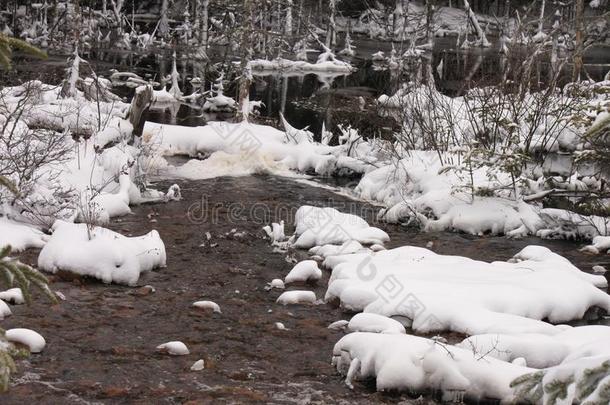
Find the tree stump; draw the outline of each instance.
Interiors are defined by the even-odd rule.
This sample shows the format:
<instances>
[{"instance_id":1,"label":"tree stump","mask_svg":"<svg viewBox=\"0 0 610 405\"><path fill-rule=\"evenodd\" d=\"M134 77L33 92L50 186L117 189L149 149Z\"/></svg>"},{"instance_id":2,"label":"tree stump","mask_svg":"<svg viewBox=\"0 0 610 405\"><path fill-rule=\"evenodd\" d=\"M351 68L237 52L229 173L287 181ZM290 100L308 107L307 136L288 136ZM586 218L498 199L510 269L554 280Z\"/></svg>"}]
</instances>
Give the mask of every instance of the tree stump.
<instances>
[{"instance_id":1,"label":"tree stump","mask_svg":"<svg viewBox=\"0 0 610 405\"><path fill-rule=\"evenodd\" d=\"M141 86L136 89L135 94L132 100L130 108L128 113L127 118L134 128L133 135L136 136L141 136L142 134L144 123L142 119L143 114L149 107L153 99L153 89L151 85L144 86Z\"/></svg>"}]
</instances>

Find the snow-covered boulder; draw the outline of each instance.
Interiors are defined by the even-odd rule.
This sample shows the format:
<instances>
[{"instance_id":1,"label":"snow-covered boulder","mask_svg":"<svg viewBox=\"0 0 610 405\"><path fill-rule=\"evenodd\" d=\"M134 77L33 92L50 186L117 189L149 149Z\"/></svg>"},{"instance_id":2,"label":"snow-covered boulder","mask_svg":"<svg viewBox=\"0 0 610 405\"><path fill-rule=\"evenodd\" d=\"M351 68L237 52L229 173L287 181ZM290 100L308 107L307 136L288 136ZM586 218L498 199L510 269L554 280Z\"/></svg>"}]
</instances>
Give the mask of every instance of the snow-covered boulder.
<instances>
[{"instance_id":1,"label":"snow-covered boulder","mask_svg":"<svg viewBox=\"0 0 610 405\"><path fill-rule=\"evenodd\" d=\"M14 304L18 305L22 304L26 303L25 302L21 288L11 288L11 289L1 292L0 293L0 300Z\"/></svg>"},{"instance_id":2,"label":"snow-covered boulder","mask_svg":"<svg viewBox=\"0 0 610 405\"><path fill-rule=\"evenodd\" d=\"M165 353L176 356L186 355L190 354L189 350L186 345L182 342L178 341L172 341L160 345L156 347L156 350L160 352Z\"/></svg>"},{"instance_id":3,"label":"snow-covered boulder","mask_svg":"<svg viewBox=\"0 0 610 405\"><path fill-rule=\"evenodd\" d=\"M210 310L215 313L221 313L221 311L220 307L217 303L210 301L198 301L194 303L193 302L192 306L199 309Z\"/></svg>"},{"instance_id":4,"label":"snow-covered boulder","mask_svg":"<svg viewBox=\"0 0 610 405\"><path fill-rule=\"evenodd\" d=\"M42 351L46 345L45 339L38 333L32 330L23 328L16 328L14 329L10 329L5 332L6 339L11 342L18 343L23 345L27 347L31 353L38 353Z\"/></svg>"},{"instance_id":5,"label":"snow-covered boulder","mask_svg":"<svg viewBox=\"0 0 610 405\"><path fill-rule=\"evenodd\" d=\"M311 291L306 291L296 290L294 291L288 291L281 294L278 298L276 302L283 305L300 304L312 304L316 302L316 298L315 293Z\"/></svg>"},{"instance_id":6,"label":"snow-covered boulder","mask_svg":"<svg viewBox=\"0 0 610 405\"><path fill-rule=\"evenodd\" d=\"M371 313L358 313L349 322L347 327L350 332L362 332L385 333L395 334L398 333L407 333L404 327L400 322L382 315Z\"/></svg>"},{"instance_id":7,"label":"snow-covered boulder","mask_svg":"<svg viewBox=\"0 0 610 405\"><path fill-rule=\"evenodd\" d=\"M318 264L313 260L307 260L297 263L286 277L285 280L285 284L288 284L297 282L318 281L322 276L322 271L318 268Z\"/></svg>"},{"instance_id":8,"label":"snow-covered boulder","mask_svg":"<svg viewBox=\"0 0 610 405\"><path fill-rule=\"evenodd\" d=\"M38 260L39 269L53 273L62 270L99 279L105 283L115 283L131 285L136 285L141 273L166 265L166 256L165 247L157 231L152 231L144 236L136 237L126 237L111 230L99 227L88 228L87 224L74 224L58 221L53 225L53 234L40 253Z\"/></svg>"},{"instance_id":9,"label":"snow-covered boulder","mask_svg":"<svg viewBox=\"0 0 610 405\"><path fill-rule=\"evenodd\" d=\"M342 213L335 209L330 207L322 208L311 206L302 206L297 211L295 218L296 229L295 233L298 237L294 245L296 248L310 248L314 246L320 246L328 244L341 245L349 241L353 240L363 244L379 244L388 241L389 237L386 232L378 228L370 227L364 219L352 214Z\"/></svg>"},{"instance_id":10,"label":"snow-covered boulder","mask_svg":"<svg viewBox=\"0 0 610 405\"><path fill-rule=\"evenodd\" d=\"M605 278L581 272L565 259L543 248L531 247L525 249L508 262L488 263L458 256L439 255L427 249L408 246L373 253L360 253L329 257L324 264L332 269L325 301L339 300L342 307L348 310L374 313L394 318L399 317L402 323L421 333L446 330L469 334L500 333L537 333L551 335L561 332L563 328L543 321L548 320L553 323L561 323L582 318L589 309L597 307L610 312L610 296L597 287L605 285Z\"/></svg>"}]
</instances>

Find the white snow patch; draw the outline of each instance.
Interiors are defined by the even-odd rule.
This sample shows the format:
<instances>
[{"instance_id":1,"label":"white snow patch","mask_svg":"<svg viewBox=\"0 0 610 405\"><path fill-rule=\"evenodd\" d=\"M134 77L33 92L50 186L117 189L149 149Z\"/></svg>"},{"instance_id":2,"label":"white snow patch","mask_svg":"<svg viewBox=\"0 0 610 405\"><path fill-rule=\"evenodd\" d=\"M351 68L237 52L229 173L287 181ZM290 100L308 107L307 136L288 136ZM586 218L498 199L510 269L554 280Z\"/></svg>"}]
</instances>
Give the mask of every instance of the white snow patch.
<instances>
[{"instance_id":1,"label":"white snow patch","mask_svg":"<svg viewBox=\"0 0 610 405\"><path fill-rule=\"evenodd\" d=\"M157 351L163 352L172 355L178 356L187 355L190 353L187 347L183 342L177 341L172 341L160 345L156 347Z\"/></svg>"},{"instance_id":2,"label":"white snow patch","mask_svg":"<svg viewBox=\"0 0 610 405\"><path fill-rule=\"evenodd\" d=\"M0 293L0 300L1 300L15 304L20 305L20 304L24 304L25 302L21 288L11 288L11 289L1 292Z\"/></svg>"},{"instance_id":3,"label":"white snow patch","mask_svg":"<svg viewBox=\"0 0 610 405\"><path fill-rule=\"evenodd\" d=\"M192 306L200 309L209 309L216 313L221 313L221 310L219 305L214 302L210 301L198 301L194 303L193 302Z\"/></svg>"},{"instance_id":4,"label":"white snow patch","mask_svg":"<svg viewBox=\"0 0 610 405\"><path fill-rule=\"evenodd\" d=\"M358 313L349 321L348 328L349 332L362 332L385 333L395 334L400 333L405 334L406 332L405 327L400 322L382 315L371 313Z\"/></svg>"},{"instance_id":5,"label":"white snow patch","mask_svg":"<svg viewBox=\"0 0 610 405\"><path fill-rule=\"evenodd\" d=\"M49 237L40 231L26 224L23 224L0 217L0 249L7 245L11 245L13 252L18 252L30 247L39 248L43 247Z\"/></svg>"},{"instance_id":6,"label":"white snow patch","mask_svg":"<svg viewBox=\"0 0 610 405\"><path fill-rule=\"evenodd\" d=\"M605 285L605 278L580 272L566 259L540 247L528 247L509 262L488 263L458 256L443 256L423 248L406 246L370 254L361 253L330 257L324 262L332 271L325 300L339 299L343 308L354 311L362 311L393 317L400 317L417 332L449 330L466 334L501 333L526 333L557 334L563 329L540 320L545 319L558 323L582 318L587 310L596 306L610 311L610 297L596 286Z\"/></svg>"},{"instance_id":7,"label":"white snow patch","mask_svg":"<svg viewBox=\"0 0 610 405\"><path fill-rule=\"evenodd\" d=\"M295 290L293 291L287 291L281 294L278 298L276 302L283 305L300 304L312 304L316 302L316 297L314 292L310 291Z\"/></svg>"},{"instance_id":8,"label":"white snow patch","mask_svg":"<svg viewBox=\"0 0 610 405\"><path fill-rule=\"evenodd\" d=\"M23 328L16 328L14 329L10 329L5 332L5 336L8 341L22 344L28 347L31 353L39 353L43 350L46 345L46 342L42 335L32 330Z\"/></svg>"},{"instance_id":9,"label":"white snow patch","mask_svg":"<svg viewBox=\"0 0 610 405\"><path fill-rule=\"evenodd\" d=\"M288 284L297 282L318 281L322 276L322 271L318 268L318 264L313 260L306 260L298 263L294 267L285 278L285 284Z\"/></svg>"},{"instance_id":10,"label":"white snow patch","mask_svg":"<svg viewBox=\"0 0 610 405\"><path fill-rule=\"evenodd\" d=\"M193 371L200 371L204 369L205 367L205 363L203 359L199 359L191 366L190 370Z\"/></svg>"},{"instance_id":11,"label":"white snow patch","mask_svg":"<svg viewBox=\"0 0 610 405\"><path fill-rule=\"evenodd\" d=\"M88 231L87 224L72 224L61 221L57 221L53 226L53 233L49 241L41 251L38 260L38 268L53 273L62 270L99 279L105 283L118 283L132 286L137 284L140 274L158 267L166 267L166 256L165 247L157 231L152 231L144 236L136 237L126 237L111 230L99 227L94 227Z\"/></svg>"}]
</instances>

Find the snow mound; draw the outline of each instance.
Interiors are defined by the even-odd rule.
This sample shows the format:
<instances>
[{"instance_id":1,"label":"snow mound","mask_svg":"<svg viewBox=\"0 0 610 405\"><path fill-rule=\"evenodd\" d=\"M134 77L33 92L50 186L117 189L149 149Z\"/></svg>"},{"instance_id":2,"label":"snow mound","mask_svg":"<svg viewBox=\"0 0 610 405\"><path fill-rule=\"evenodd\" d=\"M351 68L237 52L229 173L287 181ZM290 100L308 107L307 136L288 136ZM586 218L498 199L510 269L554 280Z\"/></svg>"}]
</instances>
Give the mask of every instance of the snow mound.
<instances>
[{"instance_id":1,"label":"snow mound","mask_svg":"<svg viewBox=\"0 0 610 405\"><path fill-rule=\"evenodd\" d=\"M210 301L198 301L192 304L193 307L201 309L207 309L211 310L216 313L221 313L221 310L219 305L214 302Z\"/></svg>"},{"instance_id":2,"label":"snow mound","mask_svg":"<svg viewBox=\"0 0 610 405\"><path fill-rule=\"evenodd\" d=\"M294 136L308 131L292 129L284 132L271 127L244 122L237 124L222 122L210 122L202 127L187 127L146 122L142 138L144 144L155 150L154 166L163 174L194 179L208 178L224 175L242 175L262 172L284 175L289 175L291 170L302 172L313 171L319 174L331 174L342 168L354 172L363 173L372 166L372 161L376 159L371 145L366 142L360 142L356 145L349 144L334 146L330 146L314 142L307 136ZM183 155L207 159L190 162L180 167L170 166L162 156Z\"/></svg>"},{"instance_id":3,"label":"snow mound","mask_svg":"<svg viewBox=\"0 0 610 405\"><path fill-rule=\"evenodd\" d=\"M538 247L528 247L516 256L525 260L489 263L458 256L443 256L423 248L407 246L371 254L363 253L329 257L324 264L332 269L325 301L339 300L343 308L352 311L374 313L390 317L400 317L402 323L410 326L418 332L449 330L466 334L503 333L536 333L552 335L562 331L562 327L552 325L541 320L559 323L582 318L590 308L597 307L610 311L610 296L598 288L603 277L581 273L566 259Z\"/></svg>"},{"instance_id":4,"label":"snow mound","mask_svg":"<svg viewBox=\"0 0 610 405\"><path fill-rule=\"evenodd\" d=\"M322 276L322 271L318 268L318 264L313 260L307 260L300 262L294 267L285 278L285 284L288 284L297 282L318 281Z\"/></svg>"},{"instance_id":5,"label":"snow mound","mask_svg":"<svg viewBox=\"0 0 610 405\"><path fill-rule=\"evenodd\" d=\"M204 369L205 367L205 363L203 359L199 359L201 360L197 360L191 367L190 370L193 371L200 371Z\"/></svg>"},{"instance_id":6,"label":"snow mound","mask_svg":"<svg viewBox=\"0 0 610 405\"><path fill-rule=\"evenodd\" d=\"M38 333L32 330L23 328L16 328L14 329L10 329L5 332L5 336L8 341L21 344L27 346L31 353L39 353L43 350L46 345L45 339Z\"/></svg>"},{"instance_id":7,"label":"snow mound","mask_svg":"<svg viewBox=\"0 0 610 405\"><path fill-rule=\"evenodd\" d=\"M187 355L190 353L187 347L183 342L177 341L172 341L160 345L156 347L157 351L158 351L172 355L178 356Z\"/></svg>"},{"instance_id":8,"label":"snow mound","mask_svg":"<svg viewBox=\"0 0 610 405\"><path fill-rule=\"evenodd\" d=\"M288 291L281 294L278 298L276 302L283 305L302 304L312 304L316 302L316 298L315 293L311 291L306 291L296 290L294 291Z\"/></svg>"},{"instance_id":9,"label":"snow mound","mask_svg":"<svg viewBox=\"0 0 610 405\"><path fill-rule=\"evenodd\" d=\"M311 206L302 206L297 211L295 218L296 229L295 233L298 237L294 245L296 248L309 248L329 244L340 245L353 240L363 244L379 244L389 240L389 236L383 230L374 227L370 227L366 221L358 216L351 214L342 213L333 208L322 208Z\"/></svg>"},{"instance_id":10,"label":"snow mound","mask_svg":"<svg viewBox=\"0 0 610 405\"><path fill-rule=\"evenodd\" d=\"M295 72L302 73L341 73L348 74L354 72L356 69L350 63L337 60L332 57L326 59L322 58L315 64L303 61L292 61L287 59L279 58L272 60L265 60L259 59L250 61L248 64L249 68L254 72L279 71L286 73L291 73Z\"/></svg>"},{"instance_id":11,"label":"snow mound","mask_svg":"<svg viewBox=\"0 0 610 405\"><path fill-rule=\"evenodd\" d=\"M38 267L42 270L54 273L61 270L99 279L105 283L118 283L132 286L136 285L141 273L166 265L166 256L165 247L157 231L152 231L144 236L136 237L126 237L108 229L97 227L90 229L84 224L72 224L61 221L57 221L53 226L53 233L49 241L41 251L38 260Z\"/></svg>"},{"instance_id":12,"label":"snow mound","mask_svg":"<svg viewBox=\"0 0 610 405\"><path fill-rule=\"evenodd\" d=\"M0 320L12 315L12 312L10 308L7 303L2 300L0 300Z\"/></svg>"},{"instance_id":13,"label":"snow mound","mask_svg":"<svg viewBox=\"0 0 610 405\"><path fill-rule=\"evenodd\" d=\"M584 247L580 251L598 254L602 252L606 252L610 255L610 236L598 236L592 239L592 244Z\"/></svg>"},{"instance_id":14,"label":"snow mound","mask_svg":"<svg viewBox=\"0 0 610 405\"><path fill-rule=\"evenodd\" d=\"M404 334L384 334L357 332L345 336L337 342L333 350L333 364L339 372L346 374L346 384L351 387L355 380L370 378L376 378L377 391L394 390L408 390L421 392L428 389L442 391L444 400L458 401L465 396L472 399L495 398L509 403L514 397L510 384L514 379L535 370L490 358L481 361L473 352L452 346L441 344L432 340Z\"/></svg>"},{"instance_id":15,"label":"snow mound","mask_svg":"<svg viewBox=\"0 0 610 405\"><path fill-rule=\"evenodd\" d=\"M12 303L17 305L24 304L25 302L22 291L20 288L11 288L11 289L1 292L0 293L0 300L4 300L3 301Z\"/></svg>"},{"instance_id":16,"label":"snow mound","mask_svg":"<svg viewBox=\"0 0 610 405\"><path fill-rule=\"evenodd\" d=\"M36 248L42 248L48 239L48 236L36 229L30 226L9 220L5 218L0 218L0 248L10 244L13 252L18 252L31 247Z\"/></svg>"},{"instance_id":17,"label":"snow mound","mask_svg":"<svg viewBox=\"0 0 610 405\"><path fill-rule=\"evenodd\" d=\"M394 334L399 333L405 334L406 331L403 325L399 322L388 317L372 313L358 313L349 321L348 328L349 332L361 332L384 333Z\"/></svg>"},{"instance_id":18,"label":"snow mound","mask_svg":"<svg viewBox=\"0 0 610 405\"><path fill-rule=\"evenodd\" d=\"M530 367L545 368L554 366L580 358L594 356L610 356L610 347L607 343L610 339L610 327L597 325L569 328L553 336L537 334L492 334L474 335L464 340L456 346L466 349L473 350L479 353L486 353L490 356L501 360L510 362L522 357Z\"/></svg>"},{"instance_id":19,"label":"snow mound","mask_svg":"<svg viewBox=\"0 0 610 405\"><path fill-rule=\"evenodd\" d=\"M276 289L284 289L285 287L284 281L283 281L280 279L273 279L269 284L268 282L266 288L267 290Z\"/></svg>"}]
</instances>

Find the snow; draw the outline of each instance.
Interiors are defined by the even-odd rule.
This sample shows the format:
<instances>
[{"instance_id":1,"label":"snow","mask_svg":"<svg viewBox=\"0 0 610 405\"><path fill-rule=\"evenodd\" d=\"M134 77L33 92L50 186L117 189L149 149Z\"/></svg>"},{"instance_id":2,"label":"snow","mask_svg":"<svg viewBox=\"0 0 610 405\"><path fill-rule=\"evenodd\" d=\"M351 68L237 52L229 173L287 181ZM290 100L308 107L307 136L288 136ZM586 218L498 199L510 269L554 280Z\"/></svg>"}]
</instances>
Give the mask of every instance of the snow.
<instances>
[{"instance_id":1,"label":"snow","mask_svg":"<svg viewBox=\"0 0 610 405\"><path fill-rule=\"evenodd\" d=\"M108 229L97 227L90 229L84 224L73 224L61 221L57 221L53 226L53 234L40 253L38 260L39 269L53 273L62 270L99 279L105 283L113 283L126 284L132 286L136 285L141 273L166 265L166 256L165 247L157 231L152 231L144 236L136 237L126 237Z\"/></svg>"},{"instance_id":2,"label":"snow","mask_svg":"<svg viewBox=\"0 0 610 405\"><path fill-rule=\"evenodd\" d=\"M351 214L342 213L335 209L330 207L322 208L304 205L297 210L295 217L296 228L295 233L298 237L293 246L297 248L308 248L330 244L341 244L353 240L363 244L380 244L389 240L389 236L381 229L369 226L367 222L358 216Z\"/></svg>"},{"instance_id":3,"label":"snow","mask_svg":"<svg viewBox=\"0 0 610 405\"><path fill-rule=\"evenodd\" d=\"M192 306L196 308L203 309L209 309L216 313L221 313L221 310L219 305L214 302L210 301L198 301L192 304Z\"/></svg>"},{"instance_id":4,"label":"snow","mask_svg":"<svg viewBox=\"0 0 610 405\"><path fill-rule=\"evenodd\" d=\"M187 347L183 342L177 341L171 341L160 345L156 347L157 351L165 353L176 356L188 355L190 353Z\"/></svg>"},{"instance_id":5,"label":"snow","mask_svg":"<svg viewBox=\"0 0 610 405\"><path fill-rule=\"evenodd\" d=\"M6 217L16 221L34 224L39 229L48 230L56 219L74 221L78 215L99 224L107 223L111 216L129 213L129 205L146 201L163 200L162 194L148 188L140 181L148 172L150 153L138 144L130 145L133 128L126 118L130 105L114 99L107 101L89 101L79 89L71 98L61 97L61 87L47 85L37 81L31 81L18 86L3 88L1 92L8 112L19 117L12 135L17 140L23 137L30 145L33 159L38 159L48 154L58 157L33 168L32 178L36 179L35 183L23 190L24 194L13 206L4 205L0 210L4 217L0 221L0 244L4 244L7 226ZM11 226L16 239L11 243L20 244L18 238L23 237L26 246L42 247L44 240L36 231L28 231Z\"/></svg>"},{"instance_id":6,"label":"snow","mask_svg":"<svg viewBox=\"0 0 610 405\"><path fill-rule=\"evenodd\" d=\"M480 361L477 355L468 350L439 343L429 339L403 334L385 334L357 332L346 335L337 342L333 350L333 365L342 373L347 375L346 384L353 387L353 381L368 378L375 378L378 391L405 390L420 392L427 390L437 390L443 393L443 399L448 401L457 400L466 392L468 397L476 400L484 398L496 398L508 403L515 398L510 385L513 380L534 370L491 358Z\"/></svg>"},{"instance_id":7,"label":"snow","mask_svg":"<svg viewBox=\"0 0 610 405\"><path fill-rule=\"evenodd\" d=\"M0 300L14 304L18 305L22 304L26 303L25 302L22 291L20 288L12 288L5 291L1 292L0 293Z\"/></svg>"},{"instance_id":8,"label":"snow","mask_svg":"<svg viewBox=\"0 0 610 405\"><path fill-rule=\"evenodd\" d=\"M144 127L143 142L155 150L154 166L161 174L192 179L203 179L228 175L241 176L256 173L270 173L290 176L292 171L304 172L312 170L319 174L330 174L342 168L362 173L372 167L370 162L358 158L362 156L374 157L369 144L329 146L310 141L309 136L295 138L292 126L286 133L271 127L244 122L236 124L224 122L210 122L204 127L186 127L146 122ZM184 155L191 157L208 156L205 160L192 160L180 167L169 166L163 156ZM353 151L351 156L345 156L350 147ZM296 130L300 135L306 131Z\"/></svg>"},{"instance_id":9,"label":"snow","mask_svg":"<svg viewBox=\"0 0 610 405\"><path fill-rule=\"evenodd\" d=\"M203 359L199 359L191 366L190 370L193 371L200 371L204 369L205 367L205 363Z\"/></svg>"},{"instance_id":10,"label":"snow","mask_svg":"<svg viewBox=\"0 0 610 405\"><path fill-rule=\"evenodd\" d=\"M13 329L6 330L5 335L6 339L11 342L18 343L27 346L31 353L39 353L43 350L46 345L45 339L38 333L32 330L23 328L15 328Z\"/></svg>"},{"instance_id":11,"label":"snow","mask_svg":"<svg viewBox=\"0 0 610 405\"><path fill-rule=\"evenodd\" d=\"M285 287L284 281L280 279L274 279L269 283L268 283L266 288L269 289L284 289Z\"/></svg>"},{"instance_id":12,"label":"snow","mask_svg":"<svg viewBox=\"0 0 610 405\"><path fill-rule=\"evenodd\" d=\"M285 278L284 283L287 284L298 282L317 281L322 277L322 271L318 268L318 264L313 260L306 260L300 262L296 265L294 267Z\"/></svg>"},{"instance_id":13,"label":"snow","mask_svg":"<svg viewBox=\"0 0 610 405\"><path fill-rule=\"evenodd\" d=\"M28 248L42 248L48 239L48 236L31 226L2 218L0 216L0 248L10 244L13 252L18 252Z\"/></svg>"},{"instance_id":14,"label":"snow","mask_svg":"<svg viewBox=\"0 0 610 405\"><path fill-rule=\"evenodd\" d=\"M467 334L531 332L552 335L560 332L563 328L543 321L559 323L582 318L588 309L597 306L607 311L610 307L610 297L596 286L607 285L604 277L582 273L564 258L540 247L527 247L511 261L487 263L458 256L443 256L423 248L406 246L373 253L360 253L330 257L325 260L324 265L333 268L325 298L327 302L338 299L345 310L371 313L400 318L402 323L421 333L446 330Z\"/></svg>"},{"instance_id":15,"label":"snow","mask_svg":"<svg viewBox=\"0 0 610 405\"><path fill-rule=\"evenodd\" d=\"M610 357L610 348L607 344L610 338L610 327L597 325L568 328L556 335L546 335L526 333L520 334L487 334L471 336L461 342L458 347L474 350L479 353L484 353L500 360L511 362L518 358L523 358L530 367L541 368L547 368L583 357L600 356L605 355Z\"/></svg>"},{"instance_id":16,"label":"snow","mask_svg":"<svg viewBox=\"0 0 610 405\"><path fill-rule=\"evenodd\" d=\"M285 225L284 221L280 221L280 223L272 223L272 225L263 227L263 229L267 235L271 240L272 244L276 244L281 242L286 239L285 232Z\"/></svg>"},{"instance_id":17,"label":"snow","mask_svg":"<svg viewBox=\"0 0 610 405\"><path fill-rule=\"evenodd\" d=\"M344 320L339 320L330 324L327 328L333 330L343 330L347 329L349 322L350 321Z\"/></svg>"},{"instance_id":18,"label":"snow","mask_svg":"<svg viewBox=\"0 0 610 405\"><path fill-rule=\"evenodd\" d=\"M6 303L5 301L1 300L0 301L0 320L12 315L12 312L10 308Z\"/></svg>"},{"instance_id":19,"label":"snow","mask_svg":"<svg viewBox=\"0 0 610 405\"><path fill-rule=\"evenodd\" d=\"M322 53L318 61L314 64L304 61L293 61L286 59L280 58L272 60L267 60L259 59L250 61L248 64L253 73L269 71L281 71L287 73L297 72L302 74L319 72L324 73L340 73L349 74L357 70L348 62L339 61L333 57L328 57L328 53Z\"/></svg>"},{"instance_id":20,"label":"snow","mask_svg":"<svg viewBox=\"0 0 610 405\"><path fill-rule=\"evenodd\" d=\"M362 332L385 333L395 334L398 333L406 333L405 327L399 322L385 316L372 313L358 313L348 323L347 327L350 332Z\"/></svg>"},{"instance_id":21,"label":"snow","mask_svg":"<svg viewBox=\"0 0 610 405\"><path fill-rule=\"evenodd\" d=\"M592 239L592 244L584 247L580 251L589 252L595 254L601 253L605 251L610 255L610 236L597 236Z\"/></svg>"},{"instance_id":22,"label":"snow","mask_svg":"<svg viewBox=\"0 0 610 405\"><path fill-rule=\"evenodd\" d=\"M278 298L276 302L283 305L300 304L311 304L316 302L316 297L314 292L310 291L295 290L293 291L287 291L281 294Z\"/></svg>"},{"instance_id":23,"label":"snow","mask_svg":"<svg viewBox=\"0 0 610 405\"><path fill-rule=\"evenodd\" d=\"M144 127L144 143L154 148L156 153L155 166L161 173L165 172L170 175L204 179L217 176L232 175L231 170L235 171L237 176L264 172L290 176L290 170L302 172L312 170L320 174L330 174L342 166L362 173L371 165L352 156L344 156L348 146L328 146L306 140L297 143L284 132L267 126L248 123L232 124L224 122L211 122L203 127L185 127L147 122ZM178 168L168 165L162 156L183 155L194 157L202 155L210 157L201 161L192 161ZM368 150L365 143L356 148L356 153L366 154Z\"/></svg>"}]
</instances>

